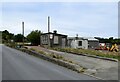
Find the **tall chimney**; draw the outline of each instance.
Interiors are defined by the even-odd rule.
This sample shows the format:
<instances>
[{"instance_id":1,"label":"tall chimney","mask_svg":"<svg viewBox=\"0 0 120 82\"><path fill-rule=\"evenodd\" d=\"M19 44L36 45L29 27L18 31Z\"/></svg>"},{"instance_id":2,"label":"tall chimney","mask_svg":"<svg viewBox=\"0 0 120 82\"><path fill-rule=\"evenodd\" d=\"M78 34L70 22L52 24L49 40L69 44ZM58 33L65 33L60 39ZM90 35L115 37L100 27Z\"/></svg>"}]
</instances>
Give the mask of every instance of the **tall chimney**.
<instances>
[{"instance_id":1,"label":"tall chimney","mask_svg":"<svg viewBox=\"0 0 120 82\"><path fill-rule=\"evenodd\" d=\"M50 31L50 17L48 15L48 34Z\"/></svg>"},{"instance_id":2,"label":"tall chimney","mask_svg":"<svg viewBox=\"0 0 120 82\"><path fill-rule=\"evenodd\" d=\"M23 41L23 46L24 44L24 22L22 22L22 29Z\"/></svg>"}]
</instances>

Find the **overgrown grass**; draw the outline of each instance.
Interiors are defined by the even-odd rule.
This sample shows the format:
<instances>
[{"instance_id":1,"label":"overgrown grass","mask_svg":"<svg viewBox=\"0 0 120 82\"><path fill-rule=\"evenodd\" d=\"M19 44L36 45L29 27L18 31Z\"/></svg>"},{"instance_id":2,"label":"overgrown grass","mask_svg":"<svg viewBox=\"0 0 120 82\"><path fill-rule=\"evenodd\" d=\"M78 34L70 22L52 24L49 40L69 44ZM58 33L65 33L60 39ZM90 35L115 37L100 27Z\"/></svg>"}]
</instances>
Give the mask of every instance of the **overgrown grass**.
<instances>
[{"instance_id":1,"label":"overgrown grass","mask_svg":"<svg viewBox=\"0 0 120 82\"><path fill-rule=\"evenodd\" d=\"M96 56L105 57L112 58L120 60L120 52L115 52L103 51L99 51L86 49L81 49L67 48L51 48L54 50L65 52L77 54L80 54L78 55L82 54L95 55Z\"/></svg>"},{"instance_id":2,"label":"overgrown grass","mask_svg":"<svg viewBox=\"0 0 120 82\"><path fill-rule=\"evenodd\" d=\"M66 59L62 56L58 54L53 53L49 53L39 50L33 49L35 48L30 48L30 50L35 51L43 55L53 58L58 59L71 63L76 63L68 59Z\"/></svg>"},{"instance_id":3,"label":"overgrown grass","mask_svg":"<svg viewBox=\"0 0 120 82\"><path fill-rule=\"evenodd\" d=\"M4 43L5 45L10 47L15 48L17 45L13 43Z\"/></svg>"},{"instance_id":4,"label":"overgrown grass","mask_svg":"<svg viewBox=\"0 0 120 82\"><path fill-rule=\"evenodd\" d=\"M43 51L34 49L35 48L30 48L30 50L35 51L43 55L44 55L54 58L59 59L63 59L64 57L60 55L53 53L47 53Z\"/></svg>"},{"instance_id":5,"label":"overgrown grass","mask_svg":"<svg viewBox=\"0 0 120 82\"><path fill-rule=\"evenodd\" d=\"M35 51L37 51L33 48L30 48L30 50Z\"/></svg>"}]
</instances>

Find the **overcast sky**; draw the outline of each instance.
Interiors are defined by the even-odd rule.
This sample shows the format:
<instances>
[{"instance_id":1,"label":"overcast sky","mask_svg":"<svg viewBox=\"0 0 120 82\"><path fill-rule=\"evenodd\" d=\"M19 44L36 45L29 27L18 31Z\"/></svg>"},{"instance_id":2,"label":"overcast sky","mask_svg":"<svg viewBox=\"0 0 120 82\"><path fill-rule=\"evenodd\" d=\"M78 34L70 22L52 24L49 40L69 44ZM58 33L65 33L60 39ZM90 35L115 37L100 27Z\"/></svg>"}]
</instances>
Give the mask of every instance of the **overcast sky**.
<instances>
[{"instance_id":1,"label":"overcast sky","mask_svg":"<svg viewBox=\"0 0 120 82\"><path fill-rule=\"evenodd\" d=\"M43 32L47 32L47 16L50 16L51 22L51 33L53 30L57 30L59 34L60 33L65 34L69 36L76 36L77 33L80 36L92 37L96 36L105 37L117 37L118 35L118 3L116 2L60 2L22 2L24 3L16 2L9 2L11 3L4 2L6 3L2 3L2 27L0 27L0 31L1 29L2 31L6 29L11 32L17 34L22 32L21 22L24 21L25 23L25 36L33 30L40 30Z\"/></svg>"}]
</instances>

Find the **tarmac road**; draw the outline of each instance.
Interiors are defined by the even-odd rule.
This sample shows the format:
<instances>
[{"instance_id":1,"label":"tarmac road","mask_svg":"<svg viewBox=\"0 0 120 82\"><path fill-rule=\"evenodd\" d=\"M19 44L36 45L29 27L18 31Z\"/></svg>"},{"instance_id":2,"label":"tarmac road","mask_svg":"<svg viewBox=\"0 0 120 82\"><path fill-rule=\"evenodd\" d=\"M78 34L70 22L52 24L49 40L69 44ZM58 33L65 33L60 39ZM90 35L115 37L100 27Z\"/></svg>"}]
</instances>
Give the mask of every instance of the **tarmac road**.
<instances>
[{"instance_id":1,"label":"tarmac road","mask_svg":"<svg viewBox=\"0 0 120 82\"><path fill-rule=\"evenodd\" d=\"M96 80L95 78L85 75L77 73L68 69L57 65L42 59L40 59L36 57L32 56L17 50L7 47L3 45L0 45L2 49L2 51L0 51L1 54L2 52L2 80Z\"/></svg>"}]
</instances>

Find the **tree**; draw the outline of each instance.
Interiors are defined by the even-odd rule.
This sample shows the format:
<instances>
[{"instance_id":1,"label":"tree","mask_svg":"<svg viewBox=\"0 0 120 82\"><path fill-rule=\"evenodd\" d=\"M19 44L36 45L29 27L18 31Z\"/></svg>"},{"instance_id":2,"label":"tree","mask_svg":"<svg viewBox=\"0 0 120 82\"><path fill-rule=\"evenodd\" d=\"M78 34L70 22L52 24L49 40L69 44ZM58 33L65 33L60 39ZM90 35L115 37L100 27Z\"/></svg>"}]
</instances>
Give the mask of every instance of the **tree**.
<instances>
[{"instance_id":1,"label":"tree","mask_svg":"<svg viewBox=\"0 0 120 82\"><path fill-rule=\"evenodd\" d=\"M3 40L7 40L7 35L8 37L9 33L6 29L5 31L2 31L2 38Z\"/></svg>"},{"instance_id":2,"label":"tree","mask_svg":"<svg viewBox=\"0 0 120 82\"><path fill-rule=\"evenodd\" d=\"M10 33L6 36L7 41L8 40L13 40L14 36L14 34Z\"/></svg>"},{"instance_id":3,"label":"tree","mask_svg":"<svg viewBox=\"0 0 120 82\"><path fill-rule=\"evenodd\" d=\"M109 40L110 43L114 43L114 41L113 37L110 37Z\"/></svg>"},{"instance_id":4,"label":"tree","mask_svg":"<svg viewBox=\"0 0 120 82\"><path fill-rule=\"evenodd\" d=\"M107 38L106 38L94 37L99 40L100 43L108 43L115 44L115 43L119 45L120 45L120 38L119 38L114 39L113 37Z\"/></svg>"},{"instance_id":5,"label":"tree","mask_svg":"<svg viewBox=\"0 0 120 82\"><path fill-rule=\"evenodd\" d=\"M23 35L22 34L18 34L14 36L14 41L17 42L23 42Z\"/></svg>"},{"instance_id":6,"label":"tree","mask_svg":"<svg viewBox=\"0 0 120 82\"><path fill-rule=\"evenodd\" d=\"M27 36L27 40L33 44L31 45L39 45L40 43L40 39L41 31L37 30L33 31L29 34Z\"/></svg>"},{"instance_id":7,"label":"tree","mask_svg":"<svg viewBox=\"0 0 120 82\"><path fill-rule=\"evenodd\" d=\"M10 33L6 30L4 31L2 31L2 39L3 43L6 42L11 42L9 41L13 40L14 34Z\"/></svg>"}]
</instances>

